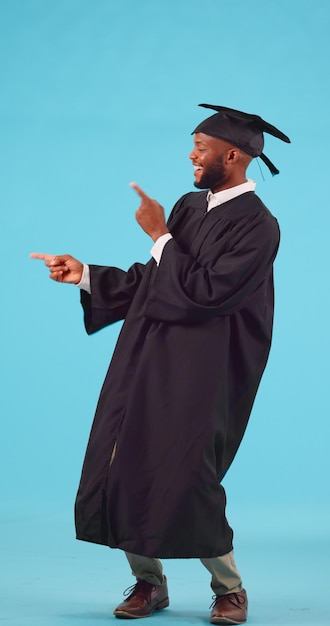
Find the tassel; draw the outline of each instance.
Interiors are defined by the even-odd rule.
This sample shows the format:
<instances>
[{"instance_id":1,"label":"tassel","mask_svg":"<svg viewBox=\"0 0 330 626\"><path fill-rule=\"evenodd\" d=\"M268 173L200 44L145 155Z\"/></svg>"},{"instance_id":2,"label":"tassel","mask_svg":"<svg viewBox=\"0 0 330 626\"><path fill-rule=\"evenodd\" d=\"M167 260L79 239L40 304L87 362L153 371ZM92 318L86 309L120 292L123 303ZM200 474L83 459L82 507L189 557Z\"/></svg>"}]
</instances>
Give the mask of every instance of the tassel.
<instances>
[{"instance_id":1,"label":"tassel","mask_svg":"<svg viewBox=\"0 0 330 626\"><path fill-rule=\"evenodd\" d=\"M273 176L279 174L279 171L275 166L268 158L265 154L262 153L259 155L261 159L269 169Z\"/></svg>"}]
</instances>

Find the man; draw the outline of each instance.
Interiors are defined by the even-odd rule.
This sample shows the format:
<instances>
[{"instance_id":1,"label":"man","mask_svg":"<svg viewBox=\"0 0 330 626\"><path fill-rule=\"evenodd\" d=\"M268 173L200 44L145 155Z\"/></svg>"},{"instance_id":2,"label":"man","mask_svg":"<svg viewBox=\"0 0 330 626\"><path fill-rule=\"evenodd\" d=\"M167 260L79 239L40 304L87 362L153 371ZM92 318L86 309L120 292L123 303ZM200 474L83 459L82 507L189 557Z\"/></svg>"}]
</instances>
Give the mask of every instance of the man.
<instances>
[{"instance_id":1,"label":"man","mask_svg":"<svg viewBox=\"0 0 330 626\"><path fill-rule=\"evenodd\" d=\"M69 255L31 254L35 258L43 259L50 270L50 277L56 281L79 284L86 330L92 333L118 320L125 319L100 396L86 453L76 504L76 538L123 549L137 580L131 593L114 611L117 618L143 618L169 605L166 579L159 558L200 558L211 574L211 586L215 594L211 615L211 623L242 624L247 619L247 596L233 558L232 532L225 515L225 492L220 483L234 458L244 433L270 348L273 318L273 264L279 244L278 223L254 192L255 184L246 178L246 169L253 157L260 156L274 174L279 172L263 153L264 130L289 143L288 137L258 117L227 108L202 105L217 110L194 130L194 148L190 156L194 169L195 187L206 191L188 193L178 200L166 224L163 208L131 182L142 201L135 215L138 223L154 242L151 260L145 265L136 263L127 272L114 267L86 266Z\"/></svg>"}]
</instances>

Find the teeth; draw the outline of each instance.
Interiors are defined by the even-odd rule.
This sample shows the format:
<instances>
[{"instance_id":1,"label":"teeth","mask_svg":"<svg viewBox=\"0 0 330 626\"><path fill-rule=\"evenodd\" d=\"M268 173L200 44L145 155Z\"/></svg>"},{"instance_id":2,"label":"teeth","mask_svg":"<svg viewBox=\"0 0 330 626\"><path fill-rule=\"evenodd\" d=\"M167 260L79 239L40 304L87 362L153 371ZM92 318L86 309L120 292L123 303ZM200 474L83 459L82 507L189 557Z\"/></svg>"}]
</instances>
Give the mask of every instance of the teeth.
<instances>
[{"instance_id":1,"label":"teeth","mask_svg":"<svg viewBox=\"0 0 330 626\"><path fill-rule=\"evenodd\" d=\"M198 171L202 169L201 166L194 166L194 171Z\"/></svg>"}]
</instances>

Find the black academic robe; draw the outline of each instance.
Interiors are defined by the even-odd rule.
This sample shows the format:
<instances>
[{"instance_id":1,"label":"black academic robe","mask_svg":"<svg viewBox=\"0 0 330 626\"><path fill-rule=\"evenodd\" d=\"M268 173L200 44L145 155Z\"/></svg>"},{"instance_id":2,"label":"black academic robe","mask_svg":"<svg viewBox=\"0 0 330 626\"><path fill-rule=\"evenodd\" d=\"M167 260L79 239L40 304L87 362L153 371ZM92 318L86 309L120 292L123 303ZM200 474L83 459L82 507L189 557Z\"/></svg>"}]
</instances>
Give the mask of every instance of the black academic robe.
<instances>
[{"instance_id":1,"label":"black academic robe","mask_svg":"<svg viewBox=\"0 0 330 626\"><path fill-rule=\"evenodd\" d=\"M92 294L81 293L86 330L92 333L118 320L125 319L101 392L88 445L76 502L76 530L79 539L116 547L140 555L165 558L188 557L216 557L232 550L232 533L225 516L225 493L220 483L234 458L244 433L270 348L273 318L273 263L279 243L279 228L276 220L253 192L246 193L206 212L206 191L189 193L177 202L167 223L173 238L165 246L159 266L152 258L146 265L135 263L127 272L113 267L90 266Z\"/></svg>"}]
</instances>

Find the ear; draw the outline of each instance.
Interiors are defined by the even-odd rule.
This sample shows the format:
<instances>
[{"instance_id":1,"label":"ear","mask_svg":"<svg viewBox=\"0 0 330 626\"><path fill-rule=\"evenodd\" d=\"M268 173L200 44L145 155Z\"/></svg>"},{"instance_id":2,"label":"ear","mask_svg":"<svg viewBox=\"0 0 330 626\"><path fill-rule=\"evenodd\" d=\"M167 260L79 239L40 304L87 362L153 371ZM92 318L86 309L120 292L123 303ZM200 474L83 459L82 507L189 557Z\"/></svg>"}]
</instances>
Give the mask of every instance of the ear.
<instances>
[{"instance_id":1,"label":"ear","mask_svg":"<svg viewBox=\"0 0 330 626\"><path fill-rule=\"evenodd\" d=\"M240 150L234 147L228 150L226 157L226 163L228 163L230 165L236 164L238 161L240 157Z\"/></svg>"}]
</instances>

